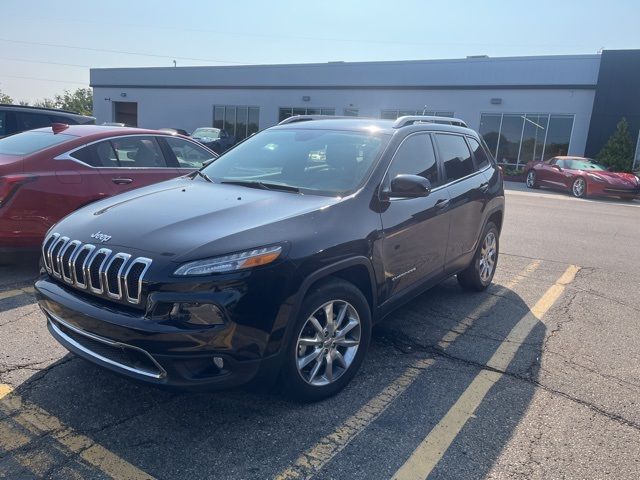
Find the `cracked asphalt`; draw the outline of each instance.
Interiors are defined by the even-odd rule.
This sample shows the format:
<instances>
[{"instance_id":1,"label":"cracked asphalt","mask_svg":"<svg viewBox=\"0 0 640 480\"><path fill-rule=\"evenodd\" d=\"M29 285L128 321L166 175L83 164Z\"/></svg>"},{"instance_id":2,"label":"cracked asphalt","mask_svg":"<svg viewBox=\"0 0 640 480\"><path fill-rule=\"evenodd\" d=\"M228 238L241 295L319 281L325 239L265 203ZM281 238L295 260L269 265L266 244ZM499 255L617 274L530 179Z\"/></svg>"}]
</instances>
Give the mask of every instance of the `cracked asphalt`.
<instances>
[{"instance_id":1,"label":"cracked asphalt","mask_svg":"<svg viewBox=\"0 0 640 480\"><path fill-rule=\"evenodd\" d=\"M37 259L25 257L0 267L0 479L52 478L265 479L271 478L392 479L420 444L441 425L470 390L481 372L499 374L476 408L464 410L465 420L450 442L439 446L442 455L430 472L429 479L640 479L640 203L580 200L544 191L529 191L510 183L507 192L507 215L501 239L501 256L493 287L481 294L464 293L452 278L398 310L375 329L370 352L354 382L338 396L313 405L294 404L276 393L240 389L216 394L167 392L139 384L100 369L70 354L51 338L30 293L17 290L28 286L37 273ZM515 345L515 355L504 369L491 366L495 354L513 340L510 333L525 321L533 322L526 338ZM581 267L540 319L532 312L571 264Z\"/></svg>"}]
</instances>

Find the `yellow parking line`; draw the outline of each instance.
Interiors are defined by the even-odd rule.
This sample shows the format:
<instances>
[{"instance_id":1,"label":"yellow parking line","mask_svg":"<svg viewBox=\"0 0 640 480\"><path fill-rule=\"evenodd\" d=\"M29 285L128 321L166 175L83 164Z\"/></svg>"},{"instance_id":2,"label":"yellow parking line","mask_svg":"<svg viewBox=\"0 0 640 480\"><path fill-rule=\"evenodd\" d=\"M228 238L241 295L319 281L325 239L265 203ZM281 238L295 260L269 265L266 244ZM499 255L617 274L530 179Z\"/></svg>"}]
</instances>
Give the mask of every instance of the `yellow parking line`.
<instances>
[{"instance_id":1,"label":"yellow parking line","mask_svg":"<svg viewBox=\"0 0 640 480\"><path fill-rule=\"evenodd\" d=\"M493 385L504 375L494 370L482 370L475 378L458 400L415 450L410 457L396 473L393 477L394 480L422 480L426 479L483 400ZM514 358L517 351L538 322L561 296L567 285L572 282L580 268L572 264L557 281L545 293L526 316L521 319L513 328L507 337L498 348L486 365L497 370L505 370Z\"/></svg>"},{"instance_id":2,"label":"yellow parking line","mask_svg":"<svg viewBox=\"0 0 640 480\"><path fill-rule=\"evenodd\" d=\"M23 287L25 288L14 289L1 292L0 293L0 300L1 300L21 295L28 294L33 294L34 292L35 291L33 287Z\"/></svg>"},{"instance_id":3,"label":"yellow parking line","mask_svg":"<svg viewBox=\"0 0 640 480\"><path fill-rule=\"evenodd\" d=\"M140 480L148 480L154 477L134 466L85 435L79 434L43 409L29 402L23 400L19 395L10 394L12 390L10 386L0 384L0 410L11 417L0 421L0 449L4 450L9 452L30 442L33 438L27 437L28 441L25 443L24 434L15 427L14 423L37 438L47 436L81 457L86 462L96 467L105 474L115 479ZM42 452L37 452L30 456L21 453L18 459L24 466L37 473L40 469L39 465Z\"/></svg>"},{"instance_id":4,"label":"yellow parking line","mask_svg":"<svg viewBox=\"0 0 640 480\"><path fill-rule=\"evenodd\" d=\"M311 477L332 459L335 455L341 451L359 434L388 408L394 400L410 387L424 370L435 362L430 358L416 361L409 367L403 373L344 422L335 430L299 456L294 463L277 476L275 480L307 479ZM454 340L471 326L473 322L496 304L500 297L492 296L486 300L468 316L443 337L439 345L446 349ZM497 291L510 290L539 267L541 262L535 259L517 275Z\"/></svg>"}]
</instances>

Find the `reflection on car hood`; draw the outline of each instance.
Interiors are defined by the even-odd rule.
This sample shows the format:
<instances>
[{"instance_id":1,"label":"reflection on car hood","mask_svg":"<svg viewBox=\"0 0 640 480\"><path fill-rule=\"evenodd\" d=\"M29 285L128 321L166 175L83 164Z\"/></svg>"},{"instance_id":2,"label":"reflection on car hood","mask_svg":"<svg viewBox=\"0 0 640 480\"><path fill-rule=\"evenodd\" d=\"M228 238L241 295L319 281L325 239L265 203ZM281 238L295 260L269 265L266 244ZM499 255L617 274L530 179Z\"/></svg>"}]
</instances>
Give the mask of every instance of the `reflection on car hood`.
<instances>
[{"instance_id":1,"label":"reflection on car hood","mask_svg":"<svg viewBox=\"0 0 640 480\"><path fill-rule=\"evenodd\" d=\"M633 174L621 172L616 172L588 170L583 170L586 172L591 174L596 175L605 179L610 183L623 185L628 184L637 185L637 177Z\"/></svg>"},{"instance_id":2,"label":"reflection on car hood","mask_svg":"<svg viewBox=\"0 0 640 480\"><path fill-rule=\"evenodd\" d=\"M336 198L255 189L233 185L214 184L198 178L194 180L182 177L125 193L97 202L81 209L62 220L51 230L84 242L94 242L90 236L97 232L111 237L105 247L130 248L170 257L183 258L193 251L215 251L217 242L221 251L237 251L246 246L250 248L261 245L266 241L265 230L268 226L270 236L278 235L277 222L321 209L340 201Z\"/></svg>"}]
</instances>

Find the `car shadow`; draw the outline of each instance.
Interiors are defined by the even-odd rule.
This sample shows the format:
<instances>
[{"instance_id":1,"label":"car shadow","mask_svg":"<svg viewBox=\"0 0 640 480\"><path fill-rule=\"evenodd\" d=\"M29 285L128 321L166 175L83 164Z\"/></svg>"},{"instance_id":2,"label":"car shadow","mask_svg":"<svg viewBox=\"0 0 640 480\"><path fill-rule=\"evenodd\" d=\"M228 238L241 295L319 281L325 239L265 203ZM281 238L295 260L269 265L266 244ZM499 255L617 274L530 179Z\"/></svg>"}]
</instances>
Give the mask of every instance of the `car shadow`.
<instances>
[{"instance_id":1,"label":"car shadow","mask_svg":"<svg viewBox=\"0 0 640 480\"><path fill-rule=\"evenodd\" d=\"M216 478L253 479L272 478L293 463L303 452L331 433L419 359L430 358L435 360L374 422L344 448L354 450L353 455L338 455L322 469L317 478L389 478L460 397L516 324L532 313L515 291L494 285L486 293L465 294L452 279L403 306L375 328L370 351L359 374L343 392L325 401L306 405L290 401L281 395L241 389L216 393L178 393L140 384L106 371L70 354L37 374L0 400L0 472L11 478L79 476L83 478L100 478L137 469L157 478ZM500 454L530 404L534 392L545 333L545 326L538 321L502 377L494 386L434 471L433 478L484 478ZM116 455L109 463L111 470L87 453L94 444ZM489 301L490 309L482 309Z\"/></svg>"}]
</instances>

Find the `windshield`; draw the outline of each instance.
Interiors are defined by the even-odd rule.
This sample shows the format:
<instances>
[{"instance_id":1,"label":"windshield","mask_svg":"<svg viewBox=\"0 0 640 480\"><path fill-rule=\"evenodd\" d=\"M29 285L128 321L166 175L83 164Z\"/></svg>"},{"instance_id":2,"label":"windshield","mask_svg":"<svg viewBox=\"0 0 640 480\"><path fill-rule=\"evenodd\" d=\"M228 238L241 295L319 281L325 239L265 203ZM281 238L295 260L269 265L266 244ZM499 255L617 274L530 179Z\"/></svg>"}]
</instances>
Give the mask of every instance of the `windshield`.
<instances>
[{"instance_id":1,"label":"windshield","mask_svg":"<svg viewBox=\"0 0 640 480\"><path fill-rule=\"evenodd\" d=\"M195 137L203 138L204 137L217 139L220 135L220 130L216 128L198 128L193 132L192 136Z\"/></svg>"},{"instance_id":2,"label":"windshield","mask_svg":"<svg viewBox=\"0 0 640 480\"><path fill-rule=\"evenodd\" d=\"M565 168L578 170L601 171L606 171L608 168L589 159L581 160L573 160L569 159L564 161Z\"/></svg>"},{"instance_id":3,"label":"windshield","mask_svg":"<svg viewBox=\"0 0 640 480\"><path fill-rule=\"evenodd\" d=\"M53 134L52 132L40 131L28 131L0 139L0 154L9 155L27 155L44 149L77 137L65 134Z\"/></svg>"},{"instance_id":4,"label":"windshield","mask_svg":"<svg viewBox=\"0 0 640 480\"><path fill-rule=\"evenodd\" d=\"M362 183L388 139L388 135L371 134L360 132L307 129L295 129L289 130L280 129L265 131L254 136L221 156L203 170L214 182L239 181L281 185L320 195L340 196L352 191Z\"/></svg>"}]
</instances>

